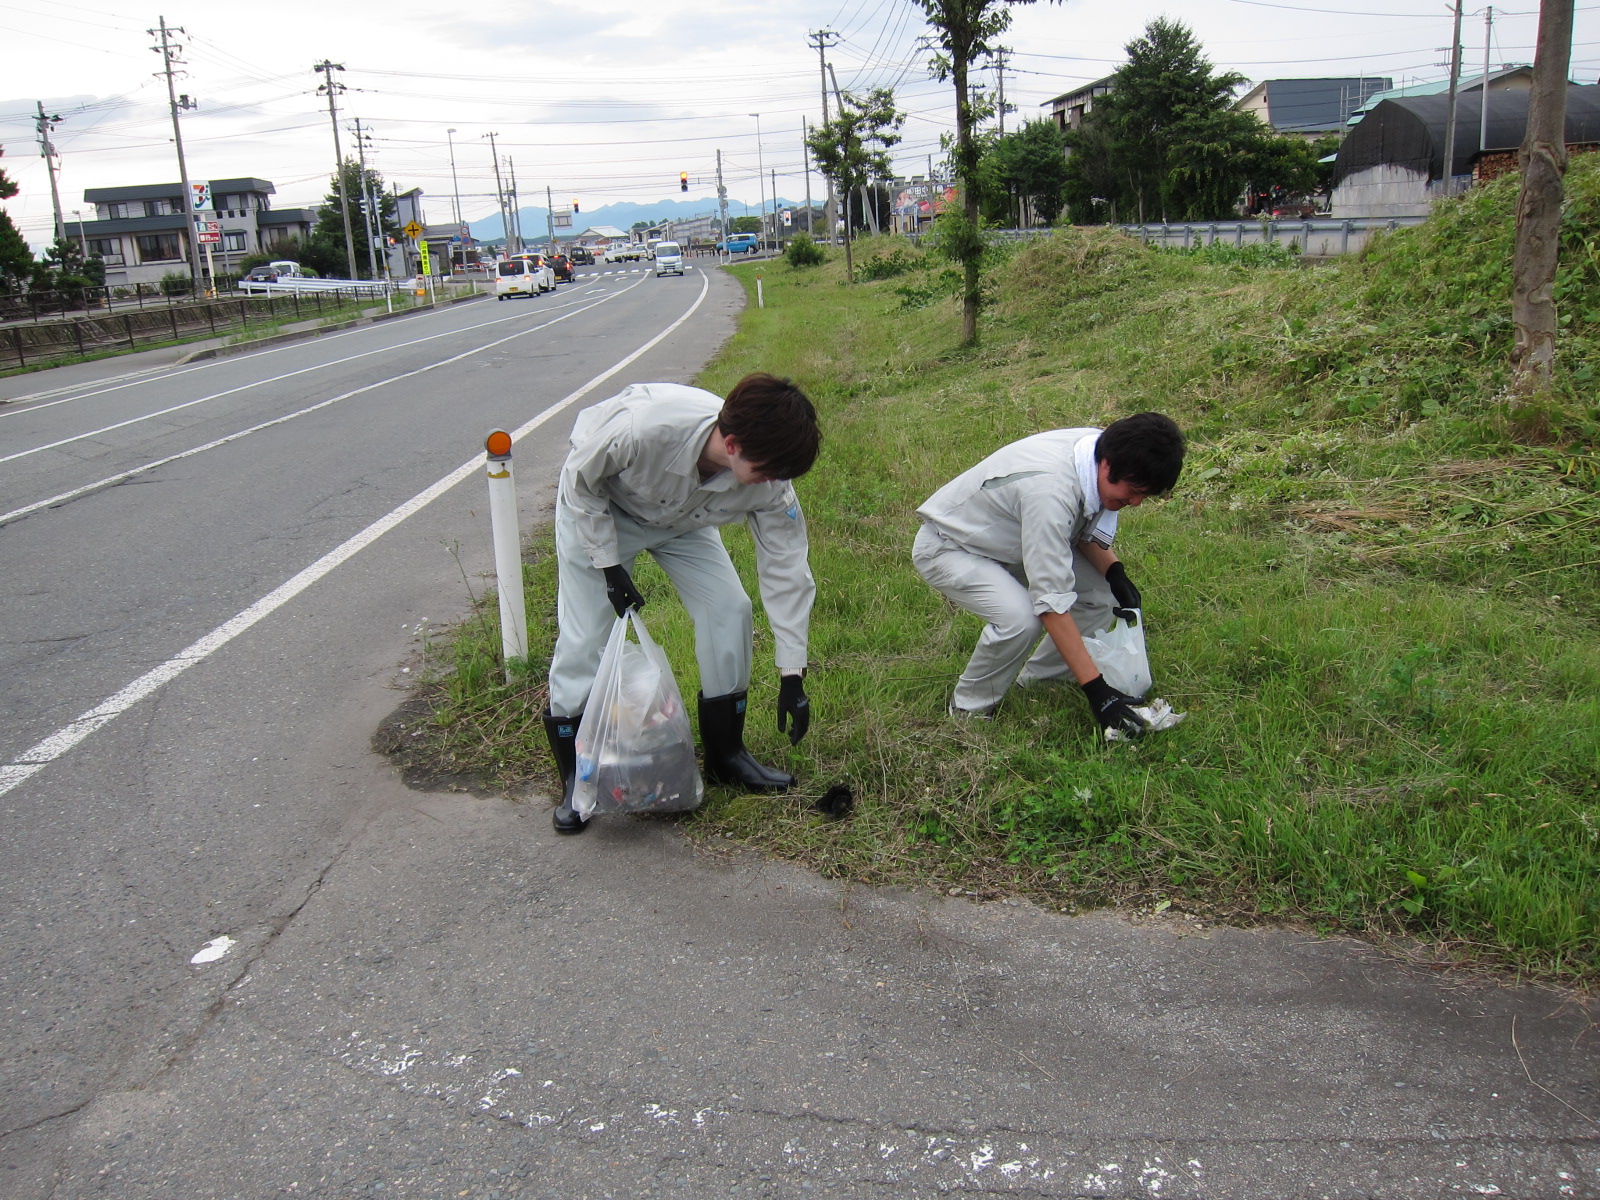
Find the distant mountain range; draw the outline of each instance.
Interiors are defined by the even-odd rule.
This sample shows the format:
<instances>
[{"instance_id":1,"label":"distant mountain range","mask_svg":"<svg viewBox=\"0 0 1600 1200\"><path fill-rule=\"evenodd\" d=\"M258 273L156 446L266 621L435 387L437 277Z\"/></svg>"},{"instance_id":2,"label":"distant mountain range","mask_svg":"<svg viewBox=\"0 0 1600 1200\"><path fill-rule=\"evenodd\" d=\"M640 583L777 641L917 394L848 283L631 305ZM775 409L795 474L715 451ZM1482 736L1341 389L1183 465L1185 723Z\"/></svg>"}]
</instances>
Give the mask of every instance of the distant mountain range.
<instances>
[{"instance_id":1,"label":"distant mountain range","mask_svg":"<svg viewBox=\"0 0 1600 1200\"><path fill-rule=\"evenodd\" d=\"M572 226L556 231L562 237L572 236L591 226L608 225L626 231L639 220L653 223L716 213L718 200L712 196L687 200L664 200L646 204L616 203L572 214ZM522 207L519 211L522 233L526 240L540 240L547 236L547 208L541 207ZM469 224L472 235L480 241L494 241L504 236L499 214ZM729 219L748 214L744 202L729 199L728 206ZM779 198L777 207L802 207L802 203ZM756 208L748 209L749 215L755 215Z\"/></svg>"}]
</instances>

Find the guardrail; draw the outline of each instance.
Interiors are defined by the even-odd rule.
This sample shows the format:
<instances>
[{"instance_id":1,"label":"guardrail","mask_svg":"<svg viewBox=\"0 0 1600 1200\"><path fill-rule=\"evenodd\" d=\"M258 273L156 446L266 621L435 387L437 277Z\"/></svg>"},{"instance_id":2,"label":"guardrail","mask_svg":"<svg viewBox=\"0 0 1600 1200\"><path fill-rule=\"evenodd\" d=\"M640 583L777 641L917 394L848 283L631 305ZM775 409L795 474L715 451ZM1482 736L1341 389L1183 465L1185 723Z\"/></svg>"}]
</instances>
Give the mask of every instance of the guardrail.
<instances>
[{"instance_id":1,"label":"guardrail","mask_svg":"<svg viewBox=\"0 0 1600 1200\"><path fill-rule=\"evenodd\" d=\"M382 296L399 289L397 285L381 280L357 280L300 276L283 276L272 282L241 279L237 285L238 290L254 295L293 294L313 294L318 293L357 296Z\"/></svg>"},{"instance_id":2,"label":"guardrail","mask_svg":"<svg viewBox=\"0 0 1600 1200\"><path fill-rule=\"evenodd\" d=\"M1375 232L1390 231L1423 223L1424 216L1398 216L1394 217L1281 219L1167 223L1119 224L1114 227L1149 244L1187 248L1223 243L1238 246L1251 244L1274 243L1295 246L1302 255L1329 256L1359 251Z\"/></svg>"}]
</instances>

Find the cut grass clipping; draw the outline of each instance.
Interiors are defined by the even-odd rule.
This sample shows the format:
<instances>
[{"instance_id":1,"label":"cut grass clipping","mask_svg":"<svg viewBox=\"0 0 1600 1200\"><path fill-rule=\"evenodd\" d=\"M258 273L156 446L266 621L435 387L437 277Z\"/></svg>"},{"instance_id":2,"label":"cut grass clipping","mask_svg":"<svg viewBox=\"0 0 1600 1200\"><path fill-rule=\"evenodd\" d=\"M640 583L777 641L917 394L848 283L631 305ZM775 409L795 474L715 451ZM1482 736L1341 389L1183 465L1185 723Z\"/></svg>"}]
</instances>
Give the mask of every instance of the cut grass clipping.
<instances>
[{"instance_id":1,"label":"cut grass clipping","mask_svg":"<svg viewBox=\"0 0 1600 1200\"><path fill-rule=\"evenodd\" d=\"M1507 395L1513 178L1444 205L1425 226L1380 237L1366 254L1309 269L1278 253L1158 252L1110 232L1069 230L993 258L982 348L956 351L958 319L944 267L920 249L887 239L862 245L863 284L844 286L841 262L800 269L765 263L765 309L747 309L738 334L700 380L719 394L750 369L793 375L818 404L826 434L819 466L800 482L820 591L812 625L812 732L796 752L776 732L770 638L759 625L748 741L760 757L799 772L794 795L752 798L717 789L683 827L694 836L727 835L838 878L1028 896L1067 908L1124 902L1248 920L1284 916L1378 939L1435 962L1494 966L1520 977L1592 987L1600 978L1600 612L1595 377L1600 361L1600 155L1574 160L1558 290L1563 322L1558 386L1532 402ZM1152 407L1172 414L1191 436L1190 462L1174 497L1145 505L1124 522L1117 547L1144 594L1157 693L1192 715L1181 726L1131 745L1105 745L1075 687L1014 691L994 724L951 723L944 706L979 628L922 584L908 561L917 504L948 479L1005 443L1044 428L1093 424ZM493 598L435 647L426 720L406 737L411 755L505 788L555 785L538 719L553 628L554 567L547 537L531 545L525 576L534 651L515 687L504 686ZM663 575L641 560L647 619L690 697L697 687L690 626ZM830 822L810 806L834 782L855 788L855 814ZM751 539L733 527L724 537L755 596Z\"/></svg>"}]
</instances>

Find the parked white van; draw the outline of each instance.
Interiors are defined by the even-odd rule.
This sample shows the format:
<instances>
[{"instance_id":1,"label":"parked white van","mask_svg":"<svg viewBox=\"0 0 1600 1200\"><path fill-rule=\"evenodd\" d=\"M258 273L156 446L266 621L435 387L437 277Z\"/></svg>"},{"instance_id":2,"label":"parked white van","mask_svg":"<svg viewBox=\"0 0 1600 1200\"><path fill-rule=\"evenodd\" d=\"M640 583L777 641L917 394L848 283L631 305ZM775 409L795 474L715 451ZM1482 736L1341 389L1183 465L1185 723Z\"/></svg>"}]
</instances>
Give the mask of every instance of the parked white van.
<instances>
[{"instance_id":1,"label":"parked white van","mask_svg":"<svg viewBox=\"0 0 1600 1200\"><path fill-rule=\"evenodd\" d=\"M657 277L670 273L676 274L680 276L684 274L683 258L680 246L677 242L661 241L655 246L655 273Z\"/></svg>"}]
</instances>

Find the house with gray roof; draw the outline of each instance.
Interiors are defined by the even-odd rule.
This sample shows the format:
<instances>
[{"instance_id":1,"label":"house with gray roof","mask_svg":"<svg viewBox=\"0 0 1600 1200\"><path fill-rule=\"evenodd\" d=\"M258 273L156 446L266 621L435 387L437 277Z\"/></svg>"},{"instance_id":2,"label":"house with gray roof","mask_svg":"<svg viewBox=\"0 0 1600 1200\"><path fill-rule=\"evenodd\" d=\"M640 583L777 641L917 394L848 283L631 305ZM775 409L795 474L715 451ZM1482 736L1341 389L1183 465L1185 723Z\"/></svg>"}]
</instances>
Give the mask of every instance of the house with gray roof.
<instances>
[{"instance_id":1,"label":"house with gray roof","mask_svg":"<svg viewBox=\"0 0 1600 1200\"><path fill-rule=\"evenodd\" d=\"M1235 110L1254 113L1266 125L1278 134L1302 136L1312 140L1328 133L1341 133L1352 113L1360 109L1374 95L1392 87L1392 80L1386 76L1265 80L1258 84L1233 104Z\"/></svg>"}]
</instances>

